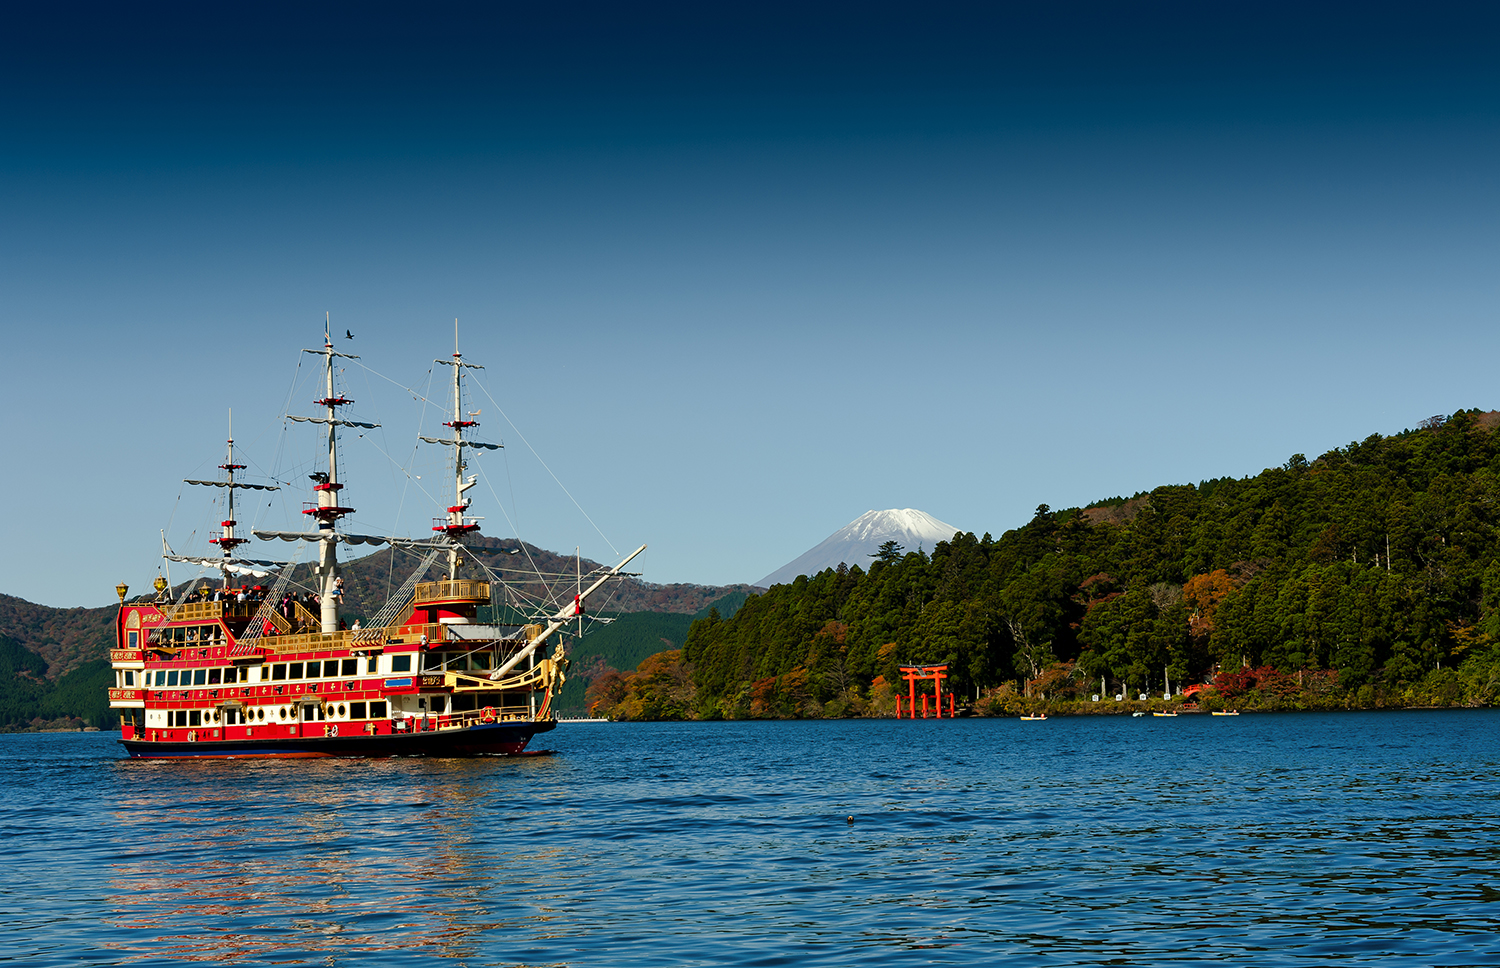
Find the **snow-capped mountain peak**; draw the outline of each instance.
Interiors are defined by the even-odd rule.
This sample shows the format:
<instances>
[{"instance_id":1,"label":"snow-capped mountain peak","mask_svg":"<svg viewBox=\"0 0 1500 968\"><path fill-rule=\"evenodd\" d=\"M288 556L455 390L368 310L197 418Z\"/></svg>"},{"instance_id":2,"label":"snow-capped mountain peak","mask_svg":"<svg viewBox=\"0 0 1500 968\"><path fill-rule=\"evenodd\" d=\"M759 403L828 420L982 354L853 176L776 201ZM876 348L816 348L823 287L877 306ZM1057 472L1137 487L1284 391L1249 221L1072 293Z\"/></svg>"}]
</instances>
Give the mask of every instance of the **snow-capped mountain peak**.
<instances>
[{"instance_id":1,"label":"snow-capped mountain peak","mask_svg":"<svg viewBox=\"0 0 1500 968\"><path fill-rule=\"evenodd\" d=\"M884 542L894 540L906 551L915 551L920 547L930 550L940 541L950 540L960 529L947 524L920 510L909 508L867 512L834 533L818 545L754 584L761 587L790 582L800 575L814 575L841 562L868 569L872 556Z\"/></svg>"}]
</instances>

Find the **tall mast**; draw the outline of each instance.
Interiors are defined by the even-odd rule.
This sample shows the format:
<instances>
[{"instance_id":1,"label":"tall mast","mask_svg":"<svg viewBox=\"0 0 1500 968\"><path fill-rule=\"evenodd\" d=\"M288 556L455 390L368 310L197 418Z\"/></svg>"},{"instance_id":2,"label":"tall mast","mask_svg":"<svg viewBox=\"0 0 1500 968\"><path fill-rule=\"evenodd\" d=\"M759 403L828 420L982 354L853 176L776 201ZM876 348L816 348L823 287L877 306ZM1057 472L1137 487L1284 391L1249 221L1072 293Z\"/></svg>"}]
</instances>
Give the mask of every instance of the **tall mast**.
<instances>
[{"instance_id":1,"label":"tall mast","mask_svg":"<svg viewBox=\"0 0 1500 968\"><path fill-rule=\"evenodd\" d=\"M235 464L233 453L232 408L229 417L229 432L226 461L220 468L226 472L228 490L226 519L222 523L223 532L219 538L211 539L211 543L218 543L225 560L233 556L233 549L249 540L235 536L235 471L245 469L246 465ZM229 572L227 568L221 568L224 589L229 589Z\"/></svg>"},{"instance_id":2,"label":"tall mast","mask_svg":"<svg viewBox=\"0 0 1500 968\"><path fill-rule=\"evenodd\" d=\"M454 447L454 503L447 508L446 516L433 530L447 535L450 541L447 557L447 573L449 582L456 580L462 552L462 537L479 529L479 524L464 515L473 500L464 496L466 491L477 484L477 476L464 476L468 466L464 453L465 448L500 449L502 445L469 440L464 437L465 428L479 426L477 421L465 418L462 408L462 372L464 368L484 369L483 366L463 361L458 342L458 320L455 318L455 349L451 360L434 360L436 364L453 366L452 419L443 424L452 430L448 438L419 437L423 441Z\"/></svg>"},{"instance_id":3,"label":"tall mast","mask_svg":"<svg viewBox=\"0 0 1500 968\"><path fill-rule=\"evenodd\" d=\"M337 416L337 408L355 401L335 394L333 370L334 357L356 359L360 357L332 351L330 320L325 318L325 343L323 349L302 351L324 357L324 398L312 402L326 410L323 417L288 416L293 421L325 424L326 428L328 470L308 475L315 482L316 506L303 511L316 519L318 528L316 536L320 546L319 559L313 570L319 581L321 631L326 634L337 632L339 620L337 593L338 568L336 523L342 516L353 513L354 509L339 505L339 493L343 487L338 478L337 447L337 427L345 426L373 429L379 425L342 419Z\"/></svg>"}]
</instances>

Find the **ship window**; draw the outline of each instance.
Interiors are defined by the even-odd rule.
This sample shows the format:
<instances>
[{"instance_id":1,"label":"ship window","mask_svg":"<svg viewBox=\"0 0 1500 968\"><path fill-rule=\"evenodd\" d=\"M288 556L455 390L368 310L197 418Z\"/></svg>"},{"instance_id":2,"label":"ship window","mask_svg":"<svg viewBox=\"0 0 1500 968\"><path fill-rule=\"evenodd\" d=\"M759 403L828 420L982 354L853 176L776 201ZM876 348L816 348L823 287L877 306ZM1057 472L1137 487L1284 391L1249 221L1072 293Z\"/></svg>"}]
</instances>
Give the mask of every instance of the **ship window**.
<instances>
[{"instance_id":1,"label":"ship window","mask_svg":"<svg viewBox=\"0 0 1500 968\"><path fill-rule=\"evenodd\" d=\"M265 711L263 707L257 709L256 714L257 720L263 721L265 718Z\"/></svg>"},{"instance_id":2,"label":"ship window","mask_svg":"<svg viewBox=\"0 0 1500 968\"><path fill-rule=\"evenodd\" d=\"M221 684L221 678L223 670L216 668L208 669L207 684L212 685L217 685Z\"/></svg>"},{"instance_id":3,"label":"ship window","mask_svg":"<svg viewBox=\"0 0 1500 968\"><path fill-rule=\"evenodd\" d=\"M345 713L345 707L342 703L337 706L337 715L342 717Z\"/></svg>"},{"instance_id":4,"label":"ship window","mask_svg":"<svg viewBox=\"0 0 1500 968\"><path fill-rule=\"evenodd\" d=\"M134 686L134 670L124 670L124 686Z\"/></svg>"},{"instance_id":5,"label":"ship window","mask_svg":"<svg viewBox=\"0 0 1500 968\"><path fill-rule=\"evenodd\" d=\"M391 667L392 672L411 672L411 656L409 655L402 655L392 656Z\"/></svg>"},{"instance_id":6,"label":"ship window","mask_svg":"<svg viewBox=\"0 0 1500 968\"><path fill-rule=\"evenodd\" d=\"M201 711L197 710L193 710L188 713L189 717L188 726L198 726L202 725L202 718Z\"/></svg>"},{"instance_id":7,"label":"ship window","mask_svg":"<svg viewBox=\"0 0 1500 968\"><path fill-rule=\"evenodd\" d=\"M367 674L374 674L378 673L378 658L373 656L372 656L367 659Z\"/></svg>"},{"instance_id":8,"label":"ship window","mask_svg":"<svg viewBox=\"0 0 1500 968\"><path fill-rule=\"evenodd\" d=\"M431 697L431 709L434 714L440 714L444 712L445 708L445 701L446 697L440 695Z\"/></svg>"},{"instance_id":9,"label":"ship window","mask_svg":"<svg viewBox=\"0 0 1500 968\"><path fill-rule=\"evenodd\" d=\"M276 664L271 667L271 680L276 681L285 680L287 677L287 669L286 664Z\"/></svg>"},{"instance_id":10,"label":"ship window","mask_svg":"<svg viewBox=\"0 0 1500 968\"><path fill-rule=\"evenodd\" d=\"M329 678L339 676L339 660L326 660L323 664L323 670L322 675Z\"/></svg>"},{"instance_id":11,"label":"ship window","mask_svg":"<svg viewBox=\"0 0 1500 968\"><path fill-rule=\"evenodd\" d=\"M422 671L437 671L441 669L443 660L447 657L442 653L430 652L422 655Z\"/></svg>"},{"instance_id":12,"label":"ship window","mask_svg":"<svg viewBox=\"0 0 1500 968\"><path fill-rule=\"evenodd\" d=\"M207 684L207 669L201 668L194 671L193 678L193 685L201 686Z\"/></svg>"},{"instance_id":13,"label":"ship window","mask_svg":"<svg viewBox=\"0 0 1500 968\"><path fill-rule=\"evenodd\" d=\"M161 670L157 670L155 673L155 685L159 687L165 685L165 671ZM148 671L147 676L151 675Z\"/></svg>"},{"instance_id":14,"label":"ship window","mask_svg":"<svg viewBox=\"0 0 1500 968\"><path fill-rule=\"evenodd\" d=\"M169 670L167 674L167 686L174 686L178 685L178 678L179 674L178 670Z\"/></svg>"},{"instance_id":15,"label":"ship window","mask_svg":"<svg viewBox=\"0 0 1500 968\"><path fill-rule=\"evenodd\" d=\"M448 659L447 668L452 671L467 671L469 667L467 657L463 655L455 655Z\"/></svg>"},{"instance_id":16,"label":"ship window","mask_svg":"<svg viewBox=\"0 0 1500 968\"><path fill-rule=\"evenodd\" d=\"M452 697L452 707L454 711L463 711L474 710L478 704L478 697L472 694L457 694Z\"/></svg>"},{"instance_id":17,"label":"ship window","mask_svg":"<svg viewBox=\"0 0 1500 968\"><path fill-rule=\"evenodd\" d=\"M250 677L249 676L250 669L246 666L242 666L238 668L238 682L248 682Z\"/></svg>"},{"instance_id":18,"label":"ship window","mask_svg":"<svg viewBox=\"0 0 1500 968\"><path fill-rule=\"evenodd\" d=\"M486 652L482 652L470 656L470 668L476 671L487 671L490 667L490 654Z\"/></svg>"},{"instance_id":19,"label":"ship window","mask_svg":"<svg viewBox=\"0 0 1500 968\"><path fill-rule=\"evenodd\" d=\"M309 705L303 707L303 720L309 722L314 720L315 711L317 707Z\"/></svg>"},{"instance_id":20,"label":"ship window","mask_svg":"<svg viewBox=\"0 0 1500 968\"><path fill-rule=\"evenodd\" d=\"M367 704L364 702L352 702L349 707L349 716L353 719L362 719L367 718Z\"/></svg>"},{"instance_id":21,"label":"ship window","mask_svg":"<svg viewBox=\"0 0 1500 968\"><path fill-rule=\"evenodd\" d=\"M374 701L369 704L369 716L373 719L384 719L387 715L387 703L384 701Z\"/></svg>"},{"instance_id":22,"label":"ship window","mask_svg":"<svg viewBox=\"0 0 1500 968\"><path fill-rule=\"evenodd\" d=\"M358 675L358 663L357 659L343 659L340 675L345 677Z\"/></svg>"},{"instance_id":23,"label":"ship window","mask_svg":"<svg viewBox=\"0 0 1500 968\"><path fill-rule=\"evenodd\" d=\"M287 717L287 711L286 707L279 707L278 712L279 718L284 719Z\"/></svg>"},{"instance_id":24,"label":"ship window","mask_svg":"<svg viewBox=\"0 0 1500 968\"><path fill-rule=\"evenodd\" d=\"M139 642L139 632L133 630L128 632L128 648L133 649L138 648Z\"/></svg>"},{"instance_id":25,"label":"ship window","mask_svg":"<svg viewBox=\"0 0 1500 968\"><path fill-rule=\"evenodd\" d=\"M304 675L304 663L290 663L289 668L288 677L291 679L302 679Z\"/></svg>"},{"instance_id":26,"label":"ship window","mask_svg":"<svg viewBox=\"0 0 1500 968\"><path fill-rule=\"evenodd\" d=\"M176 712L176 725L179 727L184 727L188 725L188 712L184 710L180 710Z\"/></svg>"}]
</instances>

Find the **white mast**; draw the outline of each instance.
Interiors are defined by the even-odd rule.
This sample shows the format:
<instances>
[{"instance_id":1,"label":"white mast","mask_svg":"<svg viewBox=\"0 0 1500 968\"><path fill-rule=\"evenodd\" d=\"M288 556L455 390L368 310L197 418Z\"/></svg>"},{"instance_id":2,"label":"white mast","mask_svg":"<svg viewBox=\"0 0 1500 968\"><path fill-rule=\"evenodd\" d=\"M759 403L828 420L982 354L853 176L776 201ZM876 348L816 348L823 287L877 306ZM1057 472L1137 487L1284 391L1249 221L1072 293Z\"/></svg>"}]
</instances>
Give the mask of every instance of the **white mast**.
<instances>
[{"instance_id":1,"label":"white mast","mask_svg":"<svg viewBox=\"0 0 1500 968\"><path fill-rule=\"evenodd\" d=\"M473 519L464 516L473 499L464 497L466 491L477 484L477 476L465 476L467 465L464 454L464 448L499 449L504 445L468 440L462 435L465 428L478 426L478 422L464 417L462 406L462 372L464 368L484 369L480 365L464 362L458 344L458 320L455 319L455 350L451 360L434 360L436 364L453 366L452 419L443 424L451 429L451 436L444 438L420 436L421 441L454 447L454 504L447 509L443 522L432 529L447 535L450 541L448 553L448 581L456 580L462 552L462 537L480 527Z\"/></svg>"},{"instance_id":2,"label":"white mast","mask_svg":"<svg viewBox=\"0 0 1500 968\"><path fill-rule=\"evenodd\" d=\"M334 395L333 361L335 357L356 359L360 357L332 351L330 320L325 318L325 342L323 350L306 350L302 352L322 355L325 361L324 398L312 402L326 410L322 418L289 416L294 421L326 424L328 471L309 475L315 482L317 505L302 512L315 517L318 523L319 559L313 570L319 578L321 631L326 634L338 631L339 611L337 596L338 563L336 550L338 539L334 526L342 516L352 513L354 509L339 505L339 492L344 488L338 479L336 427L345 426L373 429L380 425L340 419L335 408L354 402L348 398Z\"/></svg>"}]
</instances>

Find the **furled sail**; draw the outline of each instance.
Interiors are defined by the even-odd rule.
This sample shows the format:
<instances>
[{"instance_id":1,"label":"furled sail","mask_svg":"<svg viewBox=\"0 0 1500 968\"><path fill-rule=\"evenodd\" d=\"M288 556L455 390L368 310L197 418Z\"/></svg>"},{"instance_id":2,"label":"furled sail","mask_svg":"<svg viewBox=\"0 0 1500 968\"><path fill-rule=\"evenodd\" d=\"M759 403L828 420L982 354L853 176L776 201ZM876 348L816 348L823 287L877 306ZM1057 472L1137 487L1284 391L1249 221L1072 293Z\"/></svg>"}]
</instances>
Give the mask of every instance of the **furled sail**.
<instances>
[{"instance_id":1,"label":"furled sail","mask_svg":"<svg viewBox=\"0 0 1500 968\"><path fill-rule=\"evenodd\" d=\"M257 537L263 540L277 539L287 541L320 541L327 540L354 545L365 544L377 545L386 544L396 547L421 549L447 546L428 540L409 539L400 537L351 534L329 531L304 532L300 531L276 531L255 529L252 533Z\"/></svg>"},{"instance_id":2,"label":"furled sail","mask_svg":"<svg viewBox=\"0 0 1500 968\"><path fill-rule=\"evenodd\" d=\"M419 439L425 442L493 450L503 449L503 445L490 443L479 442L467 439L437 438L419 435Z\"/></svg>"},{"instance_id":3,"label":"furled sail","mask_svg":"<svg viewBox=\"0 0 1500 968\"><path fill-rule=\"evenodd\" d=\"M217 568L235 574L264 578L270 574L272 569L281 567L285 562L268 562L234 559L172 555L164 555L165 560L195 564L205 567Z\"/></svg>"},{"instance_id":4,"label":"furled sail","mask_svg":"<svg viewBox=\"0 0 1500 968\"><path fill-rule=\"evenodd\" d=\"M196 485L223 487L239 489L252 489L274 491L280 488L276 486L243 483L230 480L195 480L187 479L185 483Z\"/></svg>"},{"instance_id":5,"label":"furled sail","mask_svg":"<svg viewBox=\"0 0 1500 968\"><path fill-rule=\"evenodd\" d=\"M288 414L287 419L297 422L306 422L320 424L330 424L340 426L369 429L379 428L379 424L346 420L335 418L298 416Z\"/></svg>"}]
</instances>

